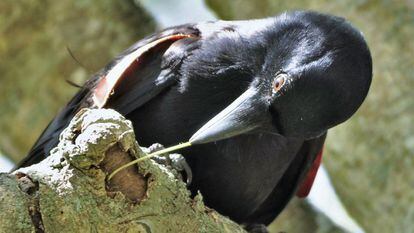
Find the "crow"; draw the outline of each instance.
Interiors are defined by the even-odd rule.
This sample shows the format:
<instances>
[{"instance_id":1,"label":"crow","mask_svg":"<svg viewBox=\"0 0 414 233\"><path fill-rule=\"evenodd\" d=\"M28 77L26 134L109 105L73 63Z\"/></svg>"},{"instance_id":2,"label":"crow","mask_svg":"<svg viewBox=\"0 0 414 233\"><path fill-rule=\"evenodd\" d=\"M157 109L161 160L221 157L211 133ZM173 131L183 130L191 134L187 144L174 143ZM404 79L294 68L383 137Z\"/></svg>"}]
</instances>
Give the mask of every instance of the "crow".
<instances>
[{"instance_id":1,"label":"crow","mask_svg":"<svg viewBox=\"0 0 414 233\"><path fill-rule=\"evenodd\" d=\"M327 130L349 119L361 105L368 92L372 77L372 62L370 52L362 34L343 18L310 11L292 11L270 18L240 21L212 21L171 27L142 39L117 57L89 80L85 84L67 105L51 122L37 141L19 167L31 165L44 159L57 144L59 135L76 113L83 108L113 108L132 121L138 142L145 147L157 142L166 146L189 140L194 145L181 151L192 171L192 181L188 188L194 196L199 190L204 198L206 205L242 224L251 232L266 232L265 226L272 222L295 194L302 197L308 194L320 163Z\"/></svg>"}]
</instances>

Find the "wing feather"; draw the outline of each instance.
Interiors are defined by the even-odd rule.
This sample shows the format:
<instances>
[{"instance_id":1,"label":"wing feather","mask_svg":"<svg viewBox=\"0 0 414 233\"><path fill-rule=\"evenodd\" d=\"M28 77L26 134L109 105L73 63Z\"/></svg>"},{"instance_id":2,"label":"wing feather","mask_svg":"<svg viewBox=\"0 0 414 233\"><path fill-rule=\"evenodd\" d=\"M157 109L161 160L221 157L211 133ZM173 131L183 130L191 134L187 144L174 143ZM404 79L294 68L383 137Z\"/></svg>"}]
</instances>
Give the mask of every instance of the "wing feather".
<instances>
[{"instance_id":1,"label":"wing feather","mask_svg":"<svg viewBox=\"0 0 414 233\"><path fill-rule=\"evenodd\" d=\"M189 43L195 42L201 33L193 25L190 24L169 28L140 40L117 57L104 68L92 77L71 100L57 115L49 124L40 136L25 158L15 168L24 167L39 162L48 156L51 149L57 145L59 139L59 135L78 111L83 108L114 108L125 114L139 107L164 90L175 83L174 79L169 77L170 72L168 67L161 68L162 56L174 42L188 38L192 38Z\"/></svg>"}]
</instances>

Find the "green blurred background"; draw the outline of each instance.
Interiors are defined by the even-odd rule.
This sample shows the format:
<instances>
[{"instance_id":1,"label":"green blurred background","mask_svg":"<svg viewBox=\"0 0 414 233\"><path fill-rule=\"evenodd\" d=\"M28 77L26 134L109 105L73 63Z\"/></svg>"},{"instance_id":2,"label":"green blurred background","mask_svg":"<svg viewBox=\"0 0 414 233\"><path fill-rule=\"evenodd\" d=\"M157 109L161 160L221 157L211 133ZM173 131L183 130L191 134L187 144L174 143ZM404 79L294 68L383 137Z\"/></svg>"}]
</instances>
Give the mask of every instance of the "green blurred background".
<instances>
[{"instance_id":1,"label":"green blurred background","mask_svg":"<svg viewBox=\"0 0 414 233\"><path fill-rule=\"evenodd\" d=\"M334 182L335 187L349 211L368 232L414 232L414 58L414 1L365 0L347 1L310 0L288 1L206 0L207 5L222 19L250 19L276 15L287 10L298 9L311 9L345 17L364 33L372 52L374 68L374 79L367 100L352 119L330 131L328 138L324 160ZM155 24L149 15L132 0L63 0L59 1L1 0L0 5L0 150L15 161L21 159L56 112L67 102L77 89L67 84L66 80L81 84L92 74L100 69L117 54L137 40L156 29ZM322 217L317 217L298 200L294 200L270 228L275 232L338 232ZM71 50L75 60L70 54L67 48Z\"/></svg>"}]
</instances>

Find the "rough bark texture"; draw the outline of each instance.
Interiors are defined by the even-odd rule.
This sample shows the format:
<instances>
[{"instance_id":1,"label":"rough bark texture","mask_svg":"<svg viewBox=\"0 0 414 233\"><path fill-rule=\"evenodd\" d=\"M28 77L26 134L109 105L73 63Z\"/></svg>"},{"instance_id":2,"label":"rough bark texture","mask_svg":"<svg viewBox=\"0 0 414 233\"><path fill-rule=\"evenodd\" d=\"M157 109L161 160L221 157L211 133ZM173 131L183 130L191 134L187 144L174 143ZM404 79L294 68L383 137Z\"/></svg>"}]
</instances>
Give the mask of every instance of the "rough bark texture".
<instances>
[{"instance_id":1,"label":"rough bark texture","mask_svg":"<svg viewBox=\"0 0 414 233\"><path fill-rule=\"evenodd\" d=\"M136 142L131 123L115 111L103 109L97 110L83 109L72 121L61 135L59 145L51 151L51 156L38 164L17 170L12 174L0 173L0 232L245 232L241 227L210 209L204 206L201 195L191 199L184 183L176 178L172 172L150 160L144 161L117 174L110 182L106 182L106 176L118 166L144 154Z\"/></svg>"}]
</instances>

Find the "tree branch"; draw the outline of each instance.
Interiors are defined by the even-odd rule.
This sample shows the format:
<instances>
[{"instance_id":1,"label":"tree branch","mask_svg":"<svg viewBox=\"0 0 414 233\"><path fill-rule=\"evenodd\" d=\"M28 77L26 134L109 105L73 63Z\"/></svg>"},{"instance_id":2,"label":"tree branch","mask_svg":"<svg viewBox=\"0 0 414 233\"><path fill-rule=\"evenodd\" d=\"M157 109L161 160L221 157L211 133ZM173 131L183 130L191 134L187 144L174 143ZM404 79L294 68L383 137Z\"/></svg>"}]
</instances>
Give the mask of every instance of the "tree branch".
<instances>
[{"instance_id":1,"label":"tree branch","mask_svg":"<svg viewBox=\"0 0 414 233\"><path fill-rule=\"evenodd\" d=\"M12 174L1 173L0 180L0 232L169 232L245 232L240 226L203 205L201 194L191 199L185 184L166 168L150 160L143 161L136 166L132 166L116 174L110 182L106 182L106 176L116 168L144 154L136 142L131 123L115 111L104 109L94 110L84 109L75 117L61 135L59 145L51 151L51 155L39 164L17 170Z\"/></svg>"}]
</instances>

